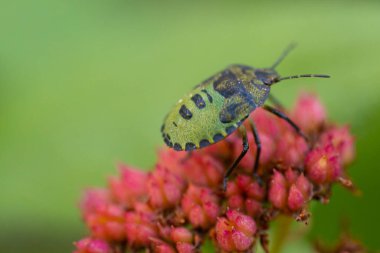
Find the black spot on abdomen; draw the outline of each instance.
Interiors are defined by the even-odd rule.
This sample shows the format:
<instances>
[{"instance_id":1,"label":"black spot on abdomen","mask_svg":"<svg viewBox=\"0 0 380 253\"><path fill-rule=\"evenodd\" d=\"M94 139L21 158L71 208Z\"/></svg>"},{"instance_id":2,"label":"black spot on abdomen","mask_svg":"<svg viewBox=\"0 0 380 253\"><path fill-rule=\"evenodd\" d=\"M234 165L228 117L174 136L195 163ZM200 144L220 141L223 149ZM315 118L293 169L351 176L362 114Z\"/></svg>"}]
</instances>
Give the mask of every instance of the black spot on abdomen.
<instances>
[{"instance_id":1,"label":"black spot on abdomen","mask_svg":"<svg viewBox=\"0 0 380 253\"><path fill-rule=\"evenodd\" d=\"M212 97L208 92L207 90L201 90L202 92L206 94L209 101L211 104L213 102L213 98Z\"/></svg>"},{"instance_id":2,"label":"black spot on abdomen","mask_svg":"<svg viewBox=\"0 0 380 253\"><path fill-rule=\"evenodd\" d=\"M183 118L187 120L191 119L192 118L192 114L190 110L184 105L182 105L179 111L179 113L181 116Z\"/></svg>"},{"instance_id":3,"label":"black spot on abdomen","mask_svg":"<svg viewBox=\"0 0 380 253\"><path fill-rule=\"evenodd\" d=\"M196 145L194 143L190 142L188 142L187 144L186 142L185 149L187 151L188 151L196 149Z\"/></svg>"},{"instance_id":4,"label":"black spot on abdomen","mask_svg":"<svg viewBox=\"0 0 380 253\"><path fill-rule=\"evenodd\" d=\"M183 150L181 145L179 143L175 143L173 147L174 149L174 150L178 151L182 151Z\"/></svg>"},{"instance_id":5,"label":"black spot on abdomen","mask_svg":"<svg viewBox=\"0 0 380 253\"><path fill-rule=\"evenodd\" d=\"M224 139L224 136L222 134L218 133L213 136L213 140L215 143Z\"/></svg>"},{"instance_id":6,"label":"black spot on abdomen","mask_svg":"<svg viewBox=\"0 0 380 253\"><path fill-rule=\"evenodd\" d=\"M204 100L203 99L201 95L197 94L196 94L192 96L191 99L195 104L197 107L197 108L201 109L205 108L206 105Z\"/></svg>"},{"instance_id":7,"label":"black spot on abdomen","mask_svg":"<svg viewBox=\"0 0 380 253\"><path fill-rule=\"evenodd\" d=\"M201 140L199 144L200 148L202 148L210 145L210 142L206 139L202 139L204 140Z\"/></svg>"},{"instance_id":8,"label":"black spot on abdomen","mask_svg":"<svg viewBox=\"0 0 380 253\"><path fill-rule=\"evenodd\" d=\"M234 126L230 126L226 128L226 131L228 135L235 131L236 129L236 127Z\"/></svg>"}]
</instances>

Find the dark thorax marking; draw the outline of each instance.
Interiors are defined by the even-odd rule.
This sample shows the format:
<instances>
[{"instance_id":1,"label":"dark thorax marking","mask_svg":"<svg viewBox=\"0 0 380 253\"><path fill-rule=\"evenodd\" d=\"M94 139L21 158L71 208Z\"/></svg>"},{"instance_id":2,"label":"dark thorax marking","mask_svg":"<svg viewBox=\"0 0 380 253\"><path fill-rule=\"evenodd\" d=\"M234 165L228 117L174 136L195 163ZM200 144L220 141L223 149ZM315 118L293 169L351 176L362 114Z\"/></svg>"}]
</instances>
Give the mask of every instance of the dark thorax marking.
<instances>
[{"instance_id":1,"label":"dark thorax marking","mask_svg":"<svg viewBox=\"0 0 380 253\"><path fill-rule=\"evenodd\" d=\"M246 89L243 83L232 71L227 69L222 74L213 84L214 89L226 99L223 105L222 109L219 114L219 118L222 123L229 123L242 118L249 114L252 110L256 108L256 105L252 96Z\"/></svg>"}]
</instances>

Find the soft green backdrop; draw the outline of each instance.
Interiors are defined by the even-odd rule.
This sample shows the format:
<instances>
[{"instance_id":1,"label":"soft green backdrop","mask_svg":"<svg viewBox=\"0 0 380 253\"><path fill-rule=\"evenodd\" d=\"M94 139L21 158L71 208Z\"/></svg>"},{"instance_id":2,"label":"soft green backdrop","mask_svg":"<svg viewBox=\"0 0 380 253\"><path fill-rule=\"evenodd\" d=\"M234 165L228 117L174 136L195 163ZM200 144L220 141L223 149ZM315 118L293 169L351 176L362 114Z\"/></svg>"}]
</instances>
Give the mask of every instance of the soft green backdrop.
<instances>
[{"instance_id":1,"label":"soft green backdrop","mask_svg":"<svg viewBox=\"0 0 380 253\"><path fill-rule=\"evenodd\" d=\"M316 205L309 238L322 237L332 242L336 237L342 217L348 217L354 234L373 249L379 249L378 231L380 227L379 206L380 96L380 1L283 1L278 3L262 1L190 1L62 0L8 1L2 0L0 7L0 252L71 252L72 243L86 234L76 206L82 189L88 186L104 186L107 176L116 173L115 164L120 161L149 169L155 161L155 151L162 143L159 130L163 117L174 102L183 94L200 81L231 63L243 63L261 67L272 64L283 48L294 40L300 45L278 68L281 74L322 73L331 74L334 78L327 80L294 80L279 84L272 91L289 106L301 90L316 90L327 106L332 119L350 124L357 138L358 160L350 169L352 176L364 193L360 199L337 187L331 202L328 206ZM306 252L299 243L288 252Z\"/></svg>"}]
</instances>

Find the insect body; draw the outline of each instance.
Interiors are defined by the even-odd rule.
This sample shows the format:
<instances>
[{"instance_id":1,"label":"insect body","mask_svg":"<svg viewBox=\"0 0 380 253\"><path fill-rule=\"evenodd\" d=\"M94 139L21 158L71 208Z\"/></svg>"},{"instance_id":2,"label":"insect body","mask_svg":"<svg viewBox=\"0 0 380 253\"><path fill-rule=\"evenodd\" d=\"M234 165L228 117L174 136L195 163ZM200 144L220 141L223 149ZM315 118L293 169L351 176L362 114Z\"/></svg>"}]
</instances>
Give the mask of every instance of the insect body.
<instances>
[{"instance_id":1,"label":"insect body","mask_svg":"<svg viewBox=\"0 0 380 253\"><path fill-rule=\"evenodd\" d=\"M293 47L292 44L276 62L271 68L258 68L242 65L232 65L211 77L195 87L191 92L178 101L172 110L166 117L161 128L162 135L165 142L168 146L178 151L188 151L205 147L222 140L232 133L237 129L242 133L243 139L243 148L242 152L225 174L224 186L228 177L243 157L249 148L245 129L242 123L249 115L253 111L258 107L262 107L289 122L297 132L306 138L300 129L285 115L275 108L263 105L270 95L271 85L286 79L305 77L330 77L326 75L301 75L284 77L280 77L275 68ZM260 140L253 122L251 121L251 126L258 149L254 169L254 173L258 166L260 151Z\"/></svg>"}]
</instances>

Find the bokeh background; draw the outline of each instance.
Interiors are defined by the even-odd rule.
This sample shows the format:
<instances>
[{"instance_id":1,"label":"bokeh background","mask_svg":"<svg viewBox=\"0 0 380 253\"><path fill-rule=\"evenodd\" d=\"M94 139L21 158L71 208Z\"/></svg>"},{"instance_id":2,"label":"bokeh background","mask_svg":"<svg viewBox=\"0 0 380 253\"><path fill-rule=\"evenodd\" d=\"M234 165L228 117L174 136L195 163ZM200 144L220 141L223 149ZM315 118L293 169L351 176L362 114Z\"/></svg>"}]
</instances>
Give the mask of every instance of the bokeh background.
<instances>
[{"instance_id":1,"label":"bokeh background","mask_svg":"<svg viewBox=\"0 0 380 253\"><path fill-rule=\"evenodd\" d=\"M335 188L331 203L326 206L314 204L313 221L309 227L308 239L321 238L331 242L337 239L342 218L347 217L353 234L372 249L380 249L378 235L380 224L379 214L380 148L380 1L284 1L280 2L254 1L194 1L62 0L36 1L16 0L0 2L0 252L69 252L73 249L72 242L87 234L76 206L81 193L86 186L105 186L107 176L117 173L115 166L120 161L149 170L155 161L155 152L162 144L159 130L163 117L174 103L194 85L231 63L241 63L261 67L270 66L288 44L294 40L300 45L277 69L283 75L310 73L331 74L333 78L328 80L302 79L284 82L273 88L273 93L289 107L302 89L316 91L326 105L331 119L351 125L357 141L358 158L350 169L351 175L364 194L358 198L339 187ZM294 239L293 246L285 248L286 252L309 252L305 242Z\"/></svg>"}]
</instances>

